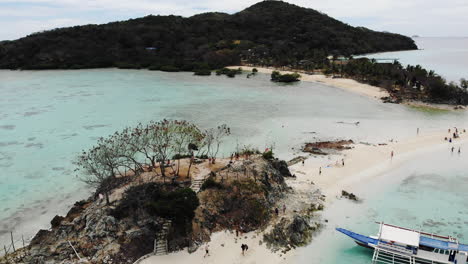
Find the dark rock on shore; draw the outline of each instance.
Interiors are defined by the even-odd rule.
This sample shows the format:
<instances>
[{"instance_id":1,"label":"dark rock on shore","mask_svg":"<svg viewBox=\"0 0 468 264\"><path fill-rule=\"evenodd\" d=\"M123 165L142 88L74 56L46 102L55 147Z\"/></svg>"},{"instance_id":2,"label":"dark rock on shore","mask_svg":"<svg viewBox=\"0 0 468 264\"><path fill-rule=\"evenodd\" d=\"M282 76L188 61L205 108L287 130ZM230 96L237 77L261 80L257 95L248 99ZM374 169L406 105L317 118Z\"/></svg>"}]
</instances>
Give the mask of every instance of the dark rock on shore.
<instances>
[{"instance_id":1,"label":"dark rock on shore","mask_svg":"<svg viewBox=\"0 0 468 264\"><path fill-rule=\"evenodd\" d=\"M325 155L330 154L331 151L340 151L353 148L350 145L355 143L351 140L339 140L335 141L325 141L310 143L306 143L303 149L303 152L306 152L318 155Z\"/></svg>"},{"instance_id":2,"label":"dark rock on shore","mask_svg":"<svg viewBox=\"0 0 468 264\"><path fill-rule=\"evenodd\" d=\"M302 215L294 215L293 219L282 218L274 227L270 232L264 235L264 240L267 244L273 251L282 250L287 251L291 249L299 246L303 246L307 244L311 241L313 232L320 228L320 223L316 222L311 222L310 216Z\"/></svg>"},{"instance_id":3,"label":"dark rock on shore","mask_svg":"<svg viewBox=\"0 0 468 264\"><path fill-rule=\"evenodd\" d=\"M353 201L357 201L355 202L359 201L359 199L355 194L347 192L348 191L342 190L342 197L346 198Z\"/></svg>"}]
</instances>

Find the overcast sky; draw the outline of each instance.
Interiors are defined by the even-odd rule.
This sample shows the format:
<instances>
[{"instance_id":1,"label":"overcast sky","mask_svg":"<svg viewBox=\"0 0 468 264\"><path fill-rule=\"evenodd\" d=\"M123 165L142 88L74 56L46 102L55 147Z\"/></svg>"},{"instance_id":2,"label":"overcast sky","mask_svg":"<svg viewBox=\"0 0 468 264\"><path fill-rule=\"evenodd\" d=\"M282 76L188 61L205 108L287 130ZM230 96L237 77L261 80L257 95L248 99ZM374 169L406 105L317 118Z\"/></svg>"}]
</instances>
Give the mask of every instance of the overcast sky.
<instances>
[{"instance_id":1,"label":"overcast sky","mask_svg":"<svg viewBox=\"0 0 468 264\"><path fill-rule=\"evenodd\" d=\"M235 13L259 1L253 0L0 0L0 40L15 39L42 30L75 25L103 23L154 14L166 15L171 14L186 16L204 12L219 11L230 13ZM315 9L354 26L364 26L375 30L396 32L407 35L434 36L468 36L468 0L289 0L288 2L301 6Z\"/></svg>"}]
</instances>

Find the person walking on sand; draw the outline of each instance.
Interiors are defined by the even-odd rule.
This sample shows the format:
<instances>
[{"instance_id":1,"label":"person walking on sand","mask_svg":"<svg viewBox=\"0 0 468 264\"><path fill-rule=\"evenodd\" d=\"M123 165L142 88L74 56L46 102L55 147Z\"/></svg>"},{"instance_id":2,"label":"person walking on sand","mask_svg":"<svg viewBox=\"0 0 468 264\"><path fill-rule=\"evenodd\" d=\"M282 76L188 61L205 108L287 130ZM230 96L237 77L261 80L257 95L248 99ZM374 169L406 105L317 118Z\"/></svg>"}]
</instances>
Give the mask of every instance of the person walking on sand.
<instances>
[{"instance_id":1,"label":"person walking on sand","mask_svg":"<svg viewBox=\"0 0 468 264\"><path fill-rule=\"evenodd\" d=\"M461 154L461 147L459 147L458 152L458 154Z\"/></svg>"},{"instance_id":2,"label":"person walking on sand","mask_svg":"<svg viewBox=\"0 0 468 264\"><path fill-rule=\"evenodd\" d=\"M342 164L343 168L345 164L344 162L344 159L342 159Z\"/></svg>"},{"instance_id":3,"label":"person walking on sand","mask_svg":"<svg viewBox=\"0 0 468 264\"><path fill-rule=\"evenodd\" d=\"M451 151L453 154L454 151L454 147L452 146Z\"/></svg>"},{"instance_id":4,"label":"person walking on sand","mask_svg":"<svg viewBox=\"0 0 468 264\"><path fill-rule=\"evenodd\" d=\"M321 175L322 171L320 166L319 169L319 175Z\"/></svg>"},{"instance_id":5,"label":"person walking on sand","mask_svg":"<svg viewBox=\"0 0 468 264\"><path fill-rule=\"evenodd\" d=\"M208 256L210 256L209 253L209 245L207 244L205 248L205 253L204 258Z\"/></svg>"},{"instance_id":6,"label":"person walking on sand","mask_svg":"<svg viewBox=\"0 0 468 264\"><path fill-rule=\"evenodd\" d=\"M305 160L302 160L302 166L304 166L305 162Z\"/></svg>"},{"instance_id":7,"label":"person walking on sand","mask_svg":"<svg viewBox=\"0 0 468 264\"><path fill-rule=\"evenodd\" d=\"M394 155L394 151L392 149L391 154L391 161L393 159Z\"/></svg>"},{"instance_id":8,"label":"person walking on sand","mask_svg":"<svg viewBox=\"0 0 468 264\"><path fill-rule=\"evenodd\" d=\"M244 252L246 249L245 248L245 244L243 244L241 245L242 253L243 257L244 256Z\"/></svg>"}]
</instances>

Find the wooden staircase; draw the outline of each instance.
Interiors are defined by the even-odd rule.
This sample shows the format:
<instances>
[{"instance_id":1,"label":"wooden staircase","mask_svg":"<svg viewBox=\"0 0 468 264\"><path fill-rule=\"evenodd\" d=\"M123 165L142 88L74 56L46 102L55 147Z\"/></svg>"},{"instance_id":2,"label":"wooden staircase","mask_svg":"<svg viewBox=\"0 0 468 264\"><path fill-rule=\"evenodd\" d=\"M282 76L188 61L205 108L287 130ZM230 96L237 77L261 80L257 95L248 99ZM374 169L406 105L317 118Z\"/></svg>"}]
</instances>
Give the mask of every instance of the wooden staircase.
<instances>
[{"instance_id":1,"label":"wooden staircase","mask_svg":"<svg viewBox=\"0 0 468 264\"><path fill-rule=\"evenodd\" d=\"M205 180L206 179L196 179L192 181L190 188L196 193L198 193L200 190Z\"/></svg>"},{"instance_id":2,"label":"wooden staircase","mask_svg":"<svg viewBox=\"0 0 468 264\"><path fill-rule=\"evenodd\" d=\"M168 240L167 238L168 232L171 226L171 221L168 220L163 223L163 226L161 232L157 234L156 238L154 242L154 249L153 254L158 256L159 255L167 255L168 253Z\"/></svg>"}]
</instances>

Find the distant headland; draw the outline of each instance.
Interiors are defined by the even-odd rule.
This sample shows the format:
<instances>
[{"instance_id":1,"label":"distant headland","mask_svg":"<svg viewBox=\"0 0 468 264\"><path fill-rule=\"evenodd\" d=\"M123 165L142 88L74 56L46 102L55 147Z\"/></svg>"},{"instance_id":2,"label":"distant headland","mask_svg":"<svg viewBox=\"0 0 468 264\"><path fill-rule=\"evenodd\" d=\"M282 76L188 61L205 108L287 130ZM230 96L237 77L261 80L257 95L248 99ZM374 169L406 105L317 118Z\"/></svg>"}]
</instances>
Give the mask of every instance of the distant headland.
<instances>
[{"instance_id":1,"label":"distant headland","mask_svg":"<svg viewBox=\"0 0 468 264\"><path fill-rule=\"evenodd\" d=\"M273 66L298 66L305 60L313 62L318 68L329 55L347 55L389 51L418 49L411 38L397 34L375 31L361 27L352 27L315 10L301 7L281 1L263 1L235 14L217 13L205 13L186 18L179 16L151 16L100 25L90 25L61 28L32 34L17 40L0 42L0 69L75 69L113 67L130 68L150 68L154 69L167 68L188 71L205 67L216 69L245 62Z\"/></svg>"}]
</instances>

